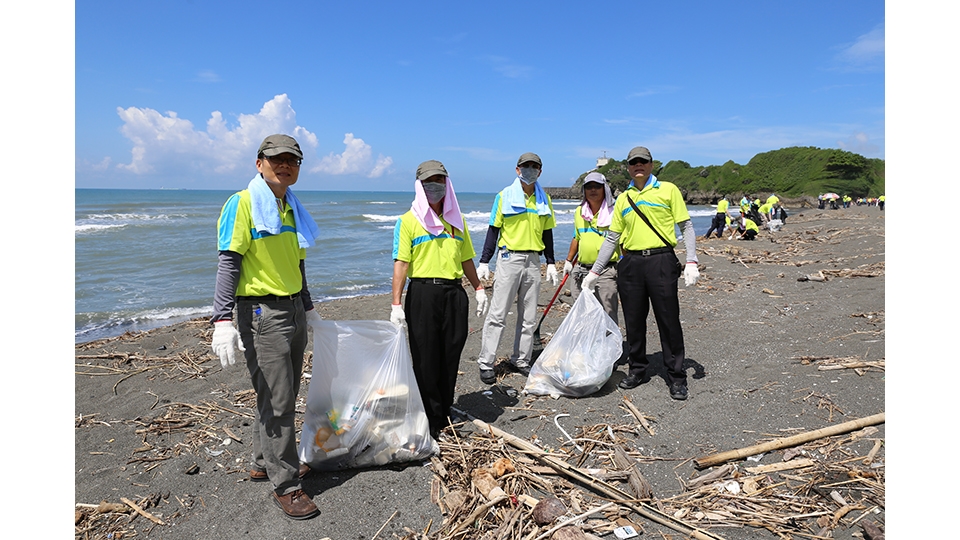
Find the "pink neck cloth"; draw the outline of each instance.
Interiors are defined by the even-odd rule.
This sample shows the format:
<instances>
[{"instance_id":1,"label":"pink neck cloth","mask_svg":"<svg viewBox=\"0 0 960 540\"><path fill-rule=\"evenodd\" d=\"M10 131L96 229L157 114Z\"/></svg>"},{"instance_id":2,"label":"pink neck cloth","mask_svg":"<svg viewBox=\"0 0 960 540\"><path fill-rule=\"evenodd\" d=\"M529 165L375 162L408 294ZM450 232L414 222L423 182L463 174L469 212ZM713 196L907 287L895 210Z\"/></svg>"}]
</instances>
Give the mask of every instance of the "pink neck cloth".
<instances>
[{"instance_id":1,"label":"pink neck cloth","mask_svg":"<svg viewBox=\"0 0 960 540\"><path fill-rule=\"evenodd\" d=\"M428 202L420 180L415 180L415 198L412 204L411 209L418 222L432 235L438 235L444 230L444 226L436 212L430 206ZM446 183L446 193L442 202L442 215L444 220L453 227L459 229L464 226L463 219L451 180L447 176Z\"/></svg>"}]
</instances>

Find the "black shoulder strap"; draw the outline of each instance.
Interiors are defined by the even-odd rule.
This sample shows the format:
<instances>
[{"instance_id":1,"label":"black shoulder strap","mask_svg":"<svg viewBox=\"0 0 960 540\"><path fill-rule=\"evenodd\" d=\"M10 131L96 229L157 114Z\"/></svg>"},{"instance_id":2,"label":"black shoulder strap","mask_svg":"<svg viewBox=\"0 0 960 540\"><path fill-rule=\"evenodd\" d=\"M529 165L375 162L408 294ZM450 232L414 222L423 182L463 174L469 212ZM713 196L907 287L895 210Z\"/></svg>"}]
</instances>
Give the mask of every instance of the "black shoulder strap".
<instances>
[{"instance_id":1,"label":"black shoulder strap","mask_svg":"<svg viewBox=\"0 0 960 540\"><path fill-rule=\"evenodd\" d=\"M650 222L648 218L642 213L638 207L634 202L629 196L628 193L626 197L634 210L664 244L669 247L676 247L668 242Z\"/></svg>"}]
</instances>

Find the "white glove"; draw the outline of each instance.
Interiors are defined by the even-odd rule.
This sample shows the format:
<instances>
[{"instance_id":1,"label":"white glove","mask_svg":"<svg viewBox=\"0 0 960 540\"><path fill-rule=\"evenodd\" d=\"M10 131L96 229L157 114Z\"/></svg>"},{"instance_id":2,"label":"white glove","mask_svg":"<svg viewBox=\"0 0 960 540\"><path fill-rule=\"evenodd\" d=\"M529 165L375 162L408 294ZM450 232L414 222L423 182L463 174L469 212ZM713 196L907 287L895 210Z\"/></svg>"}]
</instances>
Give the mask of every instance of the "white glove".
<instances>
[{"instance_id":1,"label":"white glove","mask_svg":"<svg viewBox=\"0 0 960 540\"><path fill-rule=\"evenodd\" d=\"M565 259L564 264L563 271L563 275L565 276L571 272L573 268L573 266L571 262Z\"/></svg>"},{"instance_id":2,"label":"white glove","mask_svg":"<svg viewBox=\"0 0 960 540\"><path fill-rule=\"evenodd\" d=\"M481 316L485 311L487 306L487 298L484 290L481 286L481 288L476 290L475 296L477 303L477 317Z\"/></svg>"},{"instance_id":3,"label":"white glove","mask_svg":"<svg viewBox=\"0 0 960 540\"><path fill-rule=\"evenodd\" d=\"M490 275L489 267L488 263L480 263L477 269L477 274L478 278L482 280L489 279Z\"/></svg>"},{"instance_id":4,"label":"white glove","mask_svg":"<svg viewBox=\"0 0 960 540\"><path fill-rule=\"evenodd\" d=\"M236 351L245 351L238 331L230 320L222 320L214 323L215 327L212 340L212 351L219 357L222 367L226 368L229 365L234 365L236 362Z\"/></svg>"},{"instance_id":5,"label":"white glove","mask_svg":"<svg viewBox=\"0 0 960 540\"><path fill-rule=\"evenodd\" d=\"M550 281L553 286L556 286L558 282L558 273L555 264L547 264L546 275L547 280Z\"/></svg>"},{"instance_id":6,"label":"white glove","mask_svg":"<svg viewBox=\"0 0 960 540\"><path fill-rule=\"evenodd\" d=\"M593 291L596 285L596 283L599 277L599 274L597 274L591 270L583 280L582 283L582 289L586 291Z\"/></svg>"},{"instance_id":7,"label":"white glove","mask_svg":"<svg viewBox=\"0 0 960 540\"><path fill-rule=\"evenodd\" d=\"M700 274L698 268L697 262L688 262L685 266L683 274L686 286L695 285L698 278Z\"/></svg>"},{"instance_id":8,"label":"white glove","mask_svg":"<svg viewBox=\"0 0 960 540\"><path fill-rule=\"evenodd\" d=\"M317 310L314 308L306 312L306 322L311 326L315 328L323 321Z\"/></svg>"},{"instance_id":9,"label":"white glove","mask_svg":"<svg viewBox=\"0 0 960 540\"><path fill-rule=\"evenodd\" d=\"M397 304L392 304L392 309L390 317L390 321L397 326L402 327L405 323L405 313L401 305Z\"/></svg>"}]
</instances>

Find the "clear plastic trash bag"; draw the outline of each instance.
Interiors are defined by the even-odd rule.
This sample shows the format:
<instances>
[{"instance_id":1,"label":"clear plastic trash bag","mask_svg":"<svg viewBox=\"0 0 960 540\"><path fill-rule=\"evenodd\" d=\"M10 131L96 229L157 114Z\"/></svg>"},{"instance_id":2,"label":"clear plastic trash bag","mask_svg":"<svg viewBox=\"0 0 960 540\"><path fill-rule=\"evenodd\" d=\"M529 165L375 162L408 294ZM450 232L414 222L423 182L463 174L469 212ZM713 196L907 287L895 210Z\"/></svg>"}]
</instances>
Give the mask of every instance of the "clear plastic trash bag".
<instances>
[{"instance_id":1,"label":"clear plastic trash bag","mask_svg":"<svg viewBox=\"0 0 960 540\"><path fill-rule=\"evenodd\" d=\"M313 372L310 381L299 449L299 459L315 469L328 470L358 468L424 459L440 451L437 443L430 437L429 426L412 367L412 360L405 329L398 328L389 321L339 321L325 320L314 328Z\"/></svg>"},{"instance_id":2,"label":"clear plastic trash bag","mask_svg":"<svg viewBox=\"0 0 960 540\"><path fill-rule=\"evenodd\" d=\"M782 220L778 219L771 219L767 225L771 232L777 232L781 230L783 226Z\"/></svg>"},{"instance_id":3,"label":"clear plastic trash bag","mask_svg":"<svg viewBox=\"0 0 960 540\"><path fill-rule=\"evenodd\" d=\"M610 377L617 361L621 357L623 338L618 326L606 312L593 294L584 291L578 298L564 320L531 369L523 393L540 395L582 397L598 391Z\"/></svg>"}]
</instances>

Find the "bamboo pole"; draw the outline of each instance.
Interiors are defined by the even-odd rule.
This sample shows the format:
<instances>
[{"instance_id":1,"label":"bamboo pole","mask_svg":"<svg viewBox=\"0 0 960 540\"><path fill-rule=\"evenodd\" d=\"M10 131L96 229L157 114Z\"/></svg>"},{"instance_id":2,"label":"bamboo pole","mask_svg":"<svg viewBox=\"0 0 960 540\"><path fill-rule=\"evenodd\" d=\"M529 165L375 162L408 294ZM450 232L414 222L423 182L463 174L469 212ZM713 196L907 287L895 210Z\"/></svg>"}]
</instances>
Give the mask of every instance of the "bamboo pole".
<instances>
[{"instance_id":1,"label":"bamboo pole","mask_svg":"<svg viewBox=\"0 0 960 540\"><path fill-rule=\"evenodd\" d=\"M885 413L879 413L871 416L839 424L752 446L701 457L692 462L697 469L702 469L732 460L740 459L757 454L794 446L822 438L846 433L885 422Z\"/></svg>"},{"instance_id":2,"label":"bamboo pole","mask_svg":"<svg viewBox=\"0 0 960 540\"><path fill-rule=\"evenodd\" d=\"M636 502L633 496L603 481L584 474L568 463L549 455L537 446L529 442L486 423L478 419L473 419L473 424L495 436L503 438L506 442L538 459L547 465L588 487L609 497L619 504L628 508L645 518L698 540L723 540L723 538L704 530L693 527L673 517L645 504Z\"/></svg>"}]
</instances>

